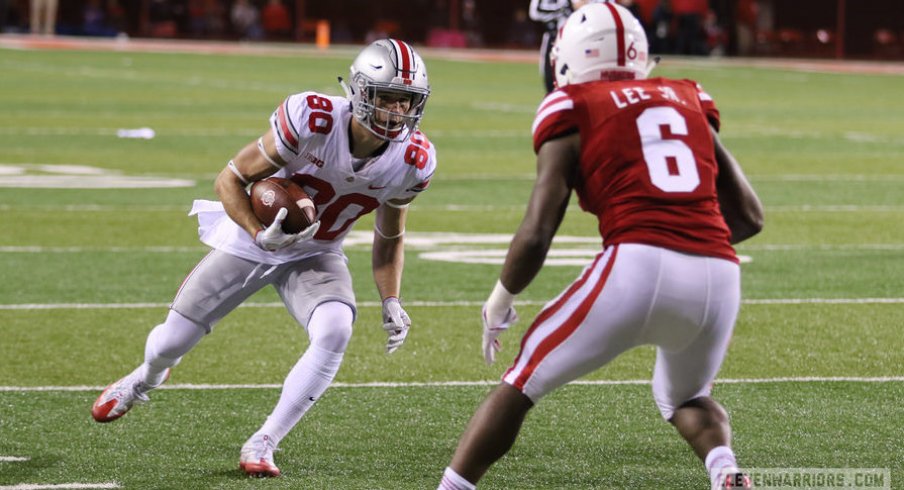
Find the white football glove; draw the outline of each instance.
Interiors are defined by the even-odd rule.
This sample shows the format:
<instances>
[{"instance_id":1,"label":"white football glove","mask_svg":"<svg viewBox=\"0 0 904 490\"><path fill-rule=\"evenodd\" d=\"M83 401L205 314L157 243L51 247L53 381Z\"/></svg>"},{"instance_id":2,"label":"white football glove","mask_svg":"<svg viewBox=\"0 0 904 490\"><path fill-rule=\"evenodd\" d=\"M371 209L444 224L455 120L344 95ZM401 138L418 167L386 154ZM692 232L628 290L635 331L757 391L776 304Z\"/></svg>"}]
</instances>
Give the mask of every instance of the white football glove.
<instances>
[{"instance_id":1,"label":"white football glove","mask_svg":"<svg viewBox=\"0 0 904 490\"><path fill-rule=\"evenodd\" d=\"M497 282L496 286L482 309L483 332L482 349L485 361L489 365L495 362L496 353L501 350L501 344L497 337L519 319L513 305L515 296L508 292L501 282Z\"/></svg>"},{"instance_id":2,"label":"white football glove","mask_svg":"<svg viewBox=\"0 0 904 490\"><path fill-rule=\"evenodd\" d=\"M399 299L395 297L388 297L382 302L383 327L389 337L386 346L387 354L391 353L398 349L406 339L411 323L410 317L407 313L401 306Z\"/></svg>"},{"instance_id":3,"label":"white football glove","mask_svg":"<svg viewBox=\"0 0 904 490\"><path fill-rule=\"evenodd\" d=\"M319 229L320 222L318 220L297 234L288 234L283 231L281 226L288 212L287 208L280 208L273 222L266 229L260 230L255 234L254 239L255 243L261 248L268 251L275 251L292 245L297 242L310 239Z\"/></svg>"}]
</instances>

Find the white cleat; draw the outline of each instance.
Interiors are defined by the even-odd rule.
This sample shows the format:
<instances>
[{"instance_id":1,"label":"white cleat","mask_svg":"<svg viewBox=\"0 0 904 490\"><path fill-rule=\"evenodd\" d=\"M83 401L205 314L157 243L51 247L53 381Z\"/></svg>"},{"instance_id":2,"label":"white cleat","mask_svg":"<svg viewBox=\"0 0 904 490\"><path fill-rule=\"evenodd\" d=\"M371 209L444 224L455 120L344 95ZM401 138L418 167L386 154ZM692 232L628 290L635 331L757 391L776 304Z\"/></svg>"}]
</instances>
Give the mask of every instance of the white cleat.
<instances>
[{"instance_id":1,"label":"white cleat","mask_svg":"<svg viewBox=\"0 0 904 490\"><path fill-rule=\"evenodd\" d=\"M145 392L157 387L147 385L139 377L141 367L107 387L97 399L92 408L92 416L98 422L104 423L113 421L123 416L136 404L141 404L150 400ZM170 373L167 369L165 380L169 377Z\"/></svg>"},{"instance_id":2,"label":"white cleat","mask_svg":"<svg viewBox=\"0 0 904 490\"><path fill-rule=\"evenodd\" d=\"M276 445L268 435L261 435L255 434L244 444L241 450L240 461L240 469L250 476L259 478L272 477L278 477L282 474L274 462L273 453L276 449Z\"/></svg>"}]
</instances>

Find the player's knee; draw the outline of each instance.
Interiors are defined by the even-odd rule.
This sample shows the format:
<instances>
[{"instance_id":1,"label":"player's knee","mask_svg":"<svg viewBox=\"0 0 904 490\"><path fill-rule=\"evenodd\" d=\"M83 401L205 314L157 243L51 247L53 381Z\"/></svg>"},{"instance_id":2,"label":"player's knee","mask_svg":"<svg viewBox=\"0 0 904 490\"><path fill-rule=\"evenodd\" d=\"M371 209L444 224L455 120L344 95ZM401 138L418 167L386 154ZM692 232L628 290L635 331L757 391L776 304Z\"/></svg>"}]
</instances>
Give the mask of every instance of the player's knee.
<instances>
[{"instance_id":1,"label":"player's knee","mask_svg":"<svg viewBox=\"0 0 904 490\"><path fill-rule=\"evenodd\" d=\"M352 335L353 312L349 306L343 303L333 301L318 306L312 315L308 327L308 332L312 345L331 352L344 352Z\"/></svg>"},{"instance_id":2,"label":"player's knee","mask_svg":"<svg viewBox=\"0 0 904 490\"><path fill-rule=\"evenodd\" d=\"M723 425L729 423L729 416L726 410L717 402L708 396L702 396L685 401L680 404L674 411L671 417L666 419L675 425L677 417L692 418L696 425L708 426L713 425Z\"/></svg>"},{"instance_id":3,"label":"player's knee","mask_svg":"<svg viewBox=\"0 0 904 490\"><path fill-rule=\"evenodd\" d=\"M352 335L352 328L351 324L335 323L331 328L318 330L317 334L311 336L311 344L332 352L344 352Z\"/></svg>"},{"instance_id":4,"label":"player's knee","mask_svg":"<svg viewBox=\"0 0 904 490\"><path fill-rule=\"evenodd\" d=\"M145 361L154 366L162 368L175 366L187 352L197 344L207 332L203 327L171 309L165 322L155 327L148 336L145 349Z\"/></svg>"}]
</instances>

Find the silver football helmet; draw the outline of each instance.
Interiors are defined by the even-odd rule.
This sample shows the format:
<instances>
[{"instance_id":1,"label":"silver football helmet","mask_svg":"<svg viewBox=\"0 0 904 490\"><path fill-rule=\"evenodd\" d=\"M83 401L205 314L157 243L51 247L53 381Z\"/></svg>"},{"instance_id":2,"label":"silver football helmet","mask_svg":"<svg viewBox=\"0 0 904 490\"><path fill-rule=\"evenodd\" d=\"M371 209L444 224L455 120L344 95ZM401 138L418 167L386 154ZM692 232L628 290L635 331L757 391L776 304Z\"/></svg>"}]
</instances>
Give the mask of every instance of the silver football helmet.
<instances>
[{"instance_id":1,"label":"silver football helmet","mask_svg":"<svg viewBox=\"0 0 904 490\"><path fill-rule=\"evenodd\" d=\"M394 39L382 39L372 43L360 52L350 67L350 83L340 82L352 104L354 117L379 138L394 141L403 141L416 131L424 110L425 104L430 92L426 68L421 58L413 48L405 42ZM378 99L384 96L396 100L401 96L411 96L407 111L401 114L379 107Z\"/></svg>"}]
</instances>

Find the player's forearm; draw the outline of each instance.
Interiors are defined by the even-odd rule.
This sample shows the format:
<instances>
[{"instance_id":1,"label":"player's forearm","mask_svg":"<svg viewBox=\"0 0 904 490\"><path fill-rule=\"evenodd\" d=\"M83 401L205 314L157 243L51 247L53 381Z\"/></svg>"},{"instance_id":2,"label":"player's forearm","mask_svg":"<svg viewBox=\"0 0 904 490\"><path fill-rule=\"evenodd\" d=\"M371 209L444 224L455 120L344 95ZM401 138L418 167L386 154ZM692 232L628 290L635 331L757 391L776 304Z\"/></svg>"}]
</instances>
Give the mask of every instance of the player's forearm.
<instances>
[{"instance_id":1,"label":"player's forearm","mask_svg":"<svg viewBox=\"0 0 904 490\"><path fill-rule=\"evenodd\" d=\"M764 215L762 203L746 177L738 162L721 142L717 134L713 131L715 154L719 168L719 175L717 181L717 193L722 214L731 233L731 243L738 243L759 233L763 227Z\"/></svg>"},{"instance_id":2,"label":"player's forearm","mask_svg":"<svg viewBox=\"0 0 904 490\"><path fill-rule=\"evenodd\" d=\"M511 244L500 277L500 281L511 294L518 294L530 284L539 272L542 267L551 244L552 236L546 237L536 235L528 231L519 230Z\"/></svg>"},{"instance_id":3,"label":"player's forearm","mask_svg":"<svg viewBox=\"0 0 904 490\"><path fill-rule=\"evenodd\" d=\"M386 239L376 235L374 241L372 256L372 263L373 275L377 289L382 300L391 296L400 297L402 271L404 267L404 248L402 238Z\"/></svg>"},{"instance_id":4,"label":"player's forearm","mask_svg":"<svg viewBox=\"0 0 904 490\"><path fill-rule=\"evenodd\" d=\"M223 169L215 181L215 190L228 216L252 236L261 228L261 224L252 211L249 199L245 189L244 185L233 172L228 169Z\"/></svg>"}]
</instances>

